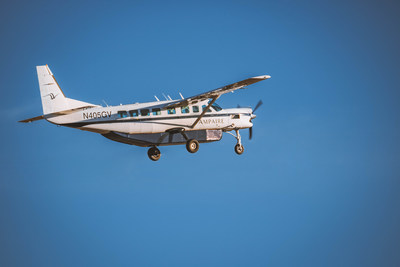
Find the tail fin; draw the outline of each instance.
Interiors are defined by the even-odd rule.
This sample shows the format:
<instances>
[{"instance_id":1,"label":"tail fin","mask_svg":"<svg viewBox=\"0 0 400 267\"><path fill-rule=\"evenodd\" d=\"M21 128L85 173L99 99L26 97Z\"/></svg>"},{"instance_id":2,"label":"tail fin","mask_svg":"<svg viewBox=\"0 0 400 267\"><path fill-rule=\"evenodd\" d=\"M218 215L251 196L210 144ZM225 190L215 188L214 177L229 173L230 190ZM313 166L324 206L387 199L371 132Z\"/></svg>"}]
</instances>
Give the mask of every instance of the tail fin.
<instances>
[{"instance_id":1,"label":"tail fin","mask_svg":"<svg viewBox=\"0 0 400 267\"><path fill-rule=\"evenodd\" d=\"M66 97L65 96L54 77L53 74L47 65L42 66L37 66L37 73L38 77L41 96L43 111L44 115L72 109L87 107L96 106L92 104L76 100L71 99Z\"/></svg>"}]
</instances>

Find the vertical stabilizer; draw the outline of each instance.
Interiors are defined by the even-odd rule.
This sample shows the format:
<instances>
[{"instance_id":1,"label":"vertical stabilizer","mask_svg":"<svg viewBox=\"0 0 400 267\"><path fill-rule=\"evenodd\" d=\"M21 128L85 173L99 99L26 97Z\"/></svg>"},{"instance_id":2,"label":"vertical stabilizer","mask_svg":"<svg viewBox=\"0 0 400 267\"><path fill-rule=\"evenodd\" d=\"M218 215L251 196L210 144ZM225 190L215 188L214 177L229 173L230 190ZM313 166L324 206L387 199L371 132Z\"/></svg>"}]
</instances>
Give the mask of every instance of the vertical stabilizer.
<instances>
[{"instance_id":1,"label":"vertical stabilizer","mask_svg":"<svg viewBox=\"0 0 400 267\"><path fill-rule=\"evenodd\" d=\"M51 71L47 65L43 66L37 66L37 71L40 90L43 110L43 114L47 114L56 112L68 109L66 98L55 79Z\"/></svg>"},{"instance_id":2,"label":"vertical stabilizer","mask_svg":"<svg viewBox=\"0 0 400 267\"><path fill-rule=\"evenodd\" d=\"M53 74L47 65L42 66L37 66L37 72L40 90L43 110L44 115L76 108L91 106L95 106L95 105L88 103L76 100L70 99L66 97L55 79Z\"/></svg>"}]
</instances>

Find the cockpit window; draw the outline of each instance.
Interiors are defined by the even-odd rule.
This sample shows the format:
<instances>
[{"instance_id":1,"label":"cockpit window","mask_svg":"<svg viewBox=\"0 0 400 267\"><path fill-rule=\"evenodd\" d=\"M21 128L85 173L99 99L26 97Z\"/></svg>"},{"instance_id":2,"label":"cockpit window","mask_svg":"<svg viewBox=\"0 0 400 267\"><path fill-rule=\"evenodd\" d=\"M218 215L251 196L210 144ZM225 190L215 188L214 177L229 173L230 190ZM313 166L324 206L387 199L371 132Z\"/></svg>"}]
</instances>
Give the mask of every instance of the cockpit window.
<instances>
[{"instance_id":1,"label":"cockpit window","mask_svg":"<svg viewBox=\"0 0 400 267\"><path fill-rule=\"evenodd\" d=\"M170 108L166 111L168 111L168 114L176 114L176 112L175 108Z\"/></svg>"},{"instance_id":2,"label":"cockpit window","mask_svg":"<svg viewBox=\"0 0 400 267\"><path fill-rule=\"evenodd\" d=\"M211 106L214 110L218 112L219 111L223 109L216 103L213 103Z\"/></svg>"}]
</instances>

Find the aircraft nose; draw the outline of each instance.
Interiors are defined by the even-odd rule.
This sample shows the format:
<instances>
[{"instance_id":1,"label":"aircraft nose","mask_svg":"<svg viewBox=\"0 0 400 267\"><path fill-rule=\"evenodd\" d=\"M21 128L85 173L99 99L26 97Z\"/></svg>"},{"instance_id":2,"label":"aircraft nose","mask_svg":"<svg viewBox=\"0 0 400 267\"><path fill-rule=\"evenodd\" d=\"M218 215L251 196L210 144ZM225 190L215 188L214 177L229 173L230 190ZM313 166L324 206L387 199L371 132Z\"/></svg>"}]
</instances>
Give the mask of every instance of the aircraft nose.
<instances>
[{"instance_id":1,"label":"aircraft nose","mask_svg":"<svg viewBox=\"0 0 400 267\"><path fill-rule=\"evenodd\" d=\"M256 117L256 115L255 114L251 114L251 119L257 118Z\"/></svg>"}]
</instances>

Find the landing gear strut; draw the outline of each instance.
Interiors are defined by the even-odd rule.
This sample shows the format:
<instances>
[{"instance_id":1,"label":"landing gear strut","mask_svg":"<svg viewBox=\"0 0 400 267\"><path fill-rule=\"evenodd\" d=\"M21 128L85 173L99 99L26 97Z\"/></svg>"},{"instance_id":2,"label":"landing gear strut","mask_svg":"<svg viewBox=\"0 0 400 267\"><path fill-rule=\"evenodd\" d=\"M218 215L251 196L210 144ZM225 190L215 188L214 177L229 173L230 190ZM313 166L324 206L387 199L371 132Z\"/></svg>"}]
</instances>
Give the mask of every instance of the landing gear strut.
<instances>
[{"instance_id":1,"label":"landing gear strut","mask_svg":"<svg viewBox=\"0 0 400 267\"><path fill-rule=\"evenodd\" d=\"M154 147L150 147L148 151L148 156L152 161L156 161L160 159L161 156L161 152L160 151L157 147L153 146Z\"/></svg>"},{"instance_id":2,"label":"landing gear strut","mask_svg":"<svg viewBox=\"0 0 400 267\"><path fill-rule=\"evenodd\" d=\"M196 153L199 149L199 142L195 139L189 139L185 132L185 129L183 128L173 128L166 131L168 133L171 135L176 134L181 134L184 139L186 140L186 148L188 152L192 153Z\"/></svg>"},{"instance_id":3,"label":"landing gear strut","mask_svg":"<svg viewBox=\"0 0 400 267\"><path fill-rule=\"evenodd\" d=\"M234 148L235 152L239 155L240 155L244 152L244 148L242 144L241 143L241 136L238 129L235 129L236 135L233 134L229 132L226 133L228 133L235 137L237 139L237 143Z\"/></svg>"}]
</instances>

